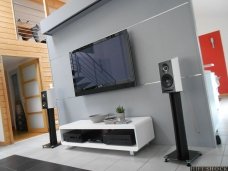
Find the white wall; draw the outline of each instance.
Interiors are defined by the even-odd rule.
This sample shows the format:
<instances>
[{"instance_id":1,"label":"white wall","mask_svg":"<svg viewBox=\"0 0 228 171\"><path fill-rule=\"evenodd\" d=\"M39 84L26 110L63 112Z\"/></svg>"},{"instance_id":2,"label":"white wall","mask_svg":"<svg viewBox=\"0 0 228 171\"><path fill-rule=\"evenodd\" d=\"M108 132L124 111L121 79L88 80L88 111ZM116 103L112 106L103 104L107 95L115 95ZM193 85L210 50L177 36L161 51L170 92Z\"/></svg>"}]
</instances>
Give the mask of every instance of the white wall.
<instances>
[{"instance_id":1,"label":"white wall","mask_svg":"<svg viewBox=\"0 0 228 171\"><path fill-rule=\"evenodd\" d=\"M180 60L180 66L184 90L181 94L183 106L186 129L189 145L215 147L215 140L204 81L202 74L202 65L198 47L192 11L190 0L114 0L108 2L104 5L60 29L47 39L55 89L56 93L61 125L70 122L81 119L88 119L88 116L97 113L109 113L115 111L115 107L121 104L125 107L127 116L153 116L155 134L156 138L154 143L161 144L175 144L172 116L168 94L162 94L158 66L159 62L178 56ZM133 53L136 75L138 84L137 87L112 91L77 97L75 97L69 57L69 52L126 28L128 29ZM70 1L72 6L78 3L75 1Z\"/></svg>"},{"instance_id":2,"label":"white wall","mask_svg":"<svg viewBox=\"0 0 228 171\"><path fill-rule=\"evenodd\" d=\"M220 30L223 46L226 63L227 68L228 66L228 8L227 10L228 5L228 1L226 0L192 0L193 4L193 11L194 9L196 23L197 31L198 36L215 31Z\"/></svg>"},{"instance_id":3,"label":"white wall","mask_svg":"<svg viewBox=\"0 0 228 171\"><path fill-rule=\"evenodd\" d=\"M1 107L0 109L0 142L4 142L5 141L4 136L3 123L2 118Z\"/></svg>"}]
</instances>

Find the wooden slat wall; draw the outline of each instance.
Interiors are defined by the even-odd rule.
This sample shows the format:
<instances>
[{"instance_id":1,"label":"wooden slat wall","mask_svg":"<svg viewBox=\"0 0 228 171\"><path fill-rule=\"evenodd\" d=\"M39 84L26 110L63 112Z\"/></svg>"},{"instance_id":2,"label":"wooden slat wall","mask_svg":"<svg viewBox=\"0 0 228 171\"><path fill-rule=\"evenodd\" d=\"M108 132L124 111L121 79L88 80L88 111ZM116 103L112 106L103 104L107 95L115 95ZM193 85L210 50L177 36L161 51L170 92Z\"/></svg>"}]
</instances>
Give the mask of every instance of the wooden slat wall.
<instances>
[{"instance_id":1,"label":"wooden slat wall","mask_svg":"<svg viewBox=\"0 0 228 171\"><path fill-rule=\"evenodd\" d=\"M0 104L2 116L3 123L4 135L5 142L2 143L7 144L8 144L12 143L13 139L12 131L11 126L12 128L11 122L9 110L9 107L8 100L9 102L7 90L6 86L5 77L4 69L2 61L2 56L0 56L0 100Z\"/></svg>"},{"instance_id":2,"label":"wooden slat wall","mask_svg":"<svg viewBox=\"0 0 228 171\"><path fill-rule=\"evenodd\" d=\"M47 45L39 43L22 41L17 40L16 30L15 26L13 10L12 5L12 0L1 0L0 3L0 56L6 56L25 57L29 57L38 58L41 70L42 88L44 90L49 88L49 84L52 83L52 78L51 71L48 54ZM3 125L5 136L5 140L4 144L8 144L12 143L12 132L11 128L9 108L8 97L6 88L6 84L4 76L4 71L2 61L0 58L0 105L2 113L3 121ZM3 144L1 141L0 145Z\"/></svg>"}]
</instances>

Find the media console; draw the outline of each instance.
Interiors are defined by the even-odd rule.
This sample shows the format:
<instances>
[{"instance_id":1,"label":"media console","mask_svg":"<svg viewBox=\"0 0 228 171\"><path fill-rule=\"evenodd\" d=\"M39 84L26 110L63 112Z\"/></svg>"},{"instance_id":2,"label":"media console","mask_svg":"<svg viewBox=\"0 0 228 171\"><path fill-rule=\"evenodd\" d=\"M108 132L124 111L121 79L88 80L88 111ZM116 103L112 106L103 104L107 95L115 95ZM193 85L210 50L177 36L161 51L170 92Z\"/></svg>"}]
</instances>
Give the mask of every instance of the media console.
<instances>
[{"instance_id":1,"label":"media console","mask_svg":"<svg viewBox=\"0 0 228 171\"><path fill-rule=\"evenodd\" d=\"M80 120L75 122L60 126L60 130L61 138L62 145L73 146L90 148L107 149L114 150L129 151L131 155L134 155L134 151L135 152L139 151L142 147L146 145L153 140L155 136L154 133L152 118L150 117L130 117L132 118L128 118L133 122L126 124L105 124L104 122L98 123L92 123L92 121L88 120ZM83 131L87 130L100 131L116 130L114 131L121 130L132 130L134 133L135 141L135 145L112 145L106 144L99 142L72 142L64 141L64 134L71 131L75 131L73 130L79 131L83 130Z\"/></svg>"}]
</instances>

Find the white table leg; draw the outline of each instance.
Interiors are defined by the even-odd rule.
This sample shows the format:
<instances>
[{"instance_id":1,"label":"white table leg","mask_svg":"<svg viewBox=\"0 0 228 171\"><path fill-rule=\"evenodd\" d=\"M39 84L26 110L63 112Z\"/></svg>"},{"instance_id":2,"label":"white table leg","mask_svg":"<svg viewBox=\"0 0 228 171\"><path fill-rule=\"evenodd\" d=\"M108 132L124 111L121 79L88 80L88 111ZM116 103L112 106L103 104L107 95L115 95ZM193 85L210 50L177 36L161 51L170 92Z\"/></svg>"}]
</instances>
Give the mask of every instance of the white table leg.
<instances>
[{"instance_id":1,"label":"white table leg","mask_svg":"<svg viewBox=\"0 0 228 171\"><path fill-rule=\"evenodd\" d=\"M133 156L134 156L134 151L130 151L130 155Z\"/></svg>"}]
</instances>

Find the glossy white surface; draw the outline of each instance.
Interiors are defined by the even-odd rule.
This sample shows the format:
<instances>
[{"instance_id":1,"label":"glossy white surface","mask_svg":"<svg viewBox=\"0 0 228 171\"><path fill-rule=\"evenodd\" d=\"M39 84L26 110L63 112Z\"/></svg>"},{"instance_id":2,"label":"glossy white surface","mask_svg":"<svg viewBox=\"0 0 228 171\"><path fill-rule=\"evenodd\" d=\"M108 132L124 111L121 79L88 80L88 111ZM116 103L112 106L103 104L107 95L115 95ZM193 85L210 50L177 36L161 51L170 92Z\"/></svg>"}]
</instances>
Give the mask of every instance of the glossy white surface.
<instances>
[{"instance_id":1,"label":"glossy white surface","mask_svg":"<svg viewBox=\"0 0 228 171\"><path fill-rule=\"evenodd\" d=\"M63 129L133 129L140 124L146 120L148 119L152 120L151 119L150 117L135 117L133 118L129 118L132 122L128 124L105 124L104 122L96 123L91 122L93 121L87 120L81 120L67 124L60 126L60 130Z\"/></svg>"},{"instance_id":2,"label":"glossy white surface","mask_svg":"<svg viewBox=\"0 0 228 171\"><path fill-rule=\"evenodd\" d=\"M90 120L81 120L68 124L60 126L61 140L63 145L71 146L84 147L93 148L106 149L119 150L126 151L135 152L139 150L144 146L154 139L155 135L154 134L152 118L150 117L134 117L130 118L126 118L132 121L131 123L125 124L105 124L104 122L98 123L94 123ZM76 130L77 129L133 129L135 133L136 145L132 146L108 145L100 143L87 143L89 142L81 143L77 143L67 142L63 140L63 134L67 132L72 130Z\"/></svg>"},{"instance_id":3,"label":"glossy white surface","mask_svg":"<svg viewBox=\"0 0 228 171\"><path fill-rule=\"evenodd\" d=\"M175 87L175 91L179 92L183 91L181 76L179 61L179 58L177 57L173 58L171 60L173 72L174 78Z\"/></svg>"},{"instance_id":4,"label":"glossy white surface","mask_svg":"<svg viewBox=\"0 0 228 171\"><path fill-rule=\"evenodd\" d=\"M56 106L56 100L54 88L51 88L47 90L47 100L48 108L50 109L51 108L55 108Z\"/></svg>"}]
</instances>

